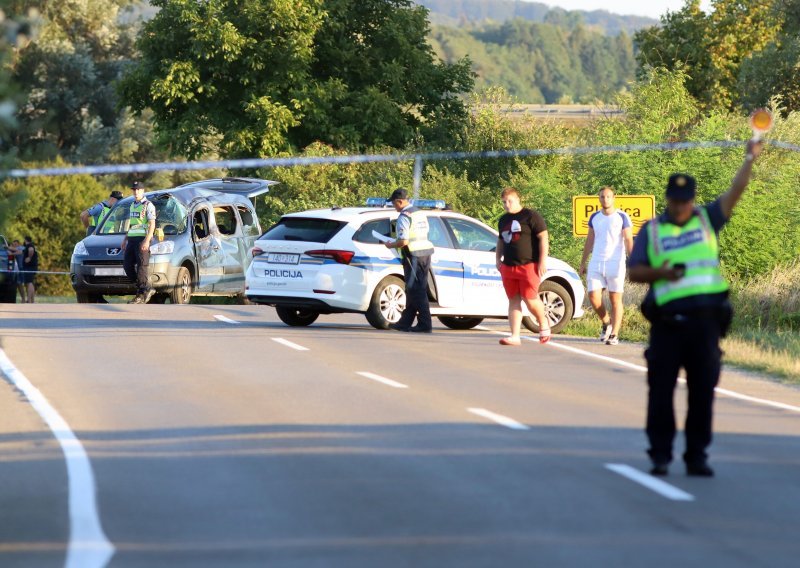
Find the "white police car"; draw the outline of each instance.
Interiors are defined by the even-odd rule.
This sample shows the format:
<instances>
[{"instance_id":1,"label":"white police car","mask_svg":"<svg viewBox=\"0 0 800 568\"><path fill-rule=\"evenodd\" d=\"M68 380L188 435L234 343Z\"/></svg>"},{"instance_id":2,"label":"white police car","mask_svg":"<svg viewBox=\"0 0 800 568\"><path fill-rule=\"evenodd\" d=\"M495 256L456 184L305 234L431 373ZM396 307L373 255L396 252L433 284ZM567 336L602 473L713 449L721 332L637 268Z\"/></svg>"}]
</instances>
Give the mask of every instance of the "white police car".
<instances>
[{"instance_id":1,"label":"white police car","mask_svg":"<svg viewBox=\"0 0 800 568\"><path fill-rule=\"evenodd\" d=\"M382 198L370 198L366 207L318 209L284 215L277 223L256 240L253 250L253 259L246 273L246 296L250 302L274 306L281 321L292 326L308 326L322 314L354 312L364 314L371 325L382 330L398 320L405 305L403 271L398 253L385 247L375 234L389 236L399 214ZM486 318L507 318L508 303L495 262L496 231L476 219L445 209L441 201L417 200L413 204L426 209L430 228L428 237L435 247L428 286L432 314L451 329L470 329ZM576 271L559 259L547 258L548 270L539 289L553 333L558 332L573 318L583 316L584 287ZM538 323L527 313L522 323L531 331L538 332Z\"/></svg>"}]
</instances>

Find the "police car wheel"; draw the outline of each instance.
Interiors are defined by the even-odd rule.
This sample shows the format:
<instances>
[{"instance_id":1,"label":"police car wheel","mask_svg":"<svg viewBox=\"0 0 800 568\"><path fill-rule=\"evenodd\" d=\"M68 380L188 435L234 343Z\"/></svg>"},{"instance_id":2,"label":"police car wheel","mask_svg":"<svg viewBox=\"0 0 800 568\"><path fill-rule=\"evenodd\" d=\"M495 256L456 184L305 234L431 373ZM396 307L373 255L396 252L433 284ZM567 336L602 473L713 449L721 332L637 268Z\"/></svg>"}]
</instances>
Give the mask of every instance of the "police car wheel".
<instances>
[{"instance_id":1,"label":"police car wheel","mask_svg":"<svg viewBox=\"0 0 800 568\"><path fill-rule=\"evenodd\" d=\"M439 316L438 318L441 323L450 329L459 330L466 330L474 328L482 322L484 318L457 316Z\"/></svg>"},{"instance_id":2,"label":"police car wheel","mask_svg":"<svg viewBox=\"0 0 800 568\"><path fill-rule=\"evenodd\" d=\"M561 284L548 280L546 280L540 284L539 291L539 297L544 304L545 314L549 321L552 333L560 333L567 324L571 321L574 311L574 307L572 299L568 291ZM524 317L522 322L525 327L534 333L538 333L540 329L538 323L533 317Z\"/></svg>"},{"instance_id":3,"label":"police car wheel","mask_svg":"<svg viewBox=\"0 0 800 568\"><path fill-rule=\"evenodd\" d=\"M320 314L312 310L299 308L281 307L276 307L276 311L279 318L287 325L295 327L307 326L316 321Z\"/></svg>"},{"instance_id":4,"label":"police car wheel","mask_svg":"<svg viewBox=\"0 0 800 568\"><path fill-rule=\"evenodd\" d=\"M397 322L400 318L406 304L406 299L404 283L400 278L393 276L389 276L380 282L373 293L368 310L365 315L368 322L376 329L388 329L389 324Z\"/></svg>"}]
</instances>

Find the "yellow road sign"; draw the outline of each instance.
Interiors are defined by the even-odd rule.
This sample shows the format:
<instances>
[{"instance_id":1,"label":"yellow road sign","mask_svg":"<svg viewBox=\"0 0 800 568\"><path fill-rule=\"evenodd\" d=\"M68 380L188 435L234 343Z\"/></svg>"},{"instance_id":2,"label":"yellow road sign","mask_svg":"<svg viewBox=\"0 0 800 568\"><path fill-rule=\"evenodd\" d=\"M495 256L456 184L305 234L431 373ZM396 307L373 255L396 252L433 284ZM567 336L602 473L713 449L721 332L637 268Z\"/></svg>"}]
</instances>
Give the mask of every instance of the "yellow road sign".
<instances>
[{"instance_id":1,"label":"yellow road sign","mask_svg":"<svg viewBox=\"0 0 800 568\"><path fill-rule=\"evenodd\" d=\"M655 216L655 197L651 195L639 195L635 196L623 195L615 195L615 207L627 213L631 219L633 227L633 233L635 236L644 223ZM586 237L588 233L588 221L592 214L600 210L600 203L597 195L589 196L573 196L573 234L577 237Z\"/></svg>"}]
</instances>

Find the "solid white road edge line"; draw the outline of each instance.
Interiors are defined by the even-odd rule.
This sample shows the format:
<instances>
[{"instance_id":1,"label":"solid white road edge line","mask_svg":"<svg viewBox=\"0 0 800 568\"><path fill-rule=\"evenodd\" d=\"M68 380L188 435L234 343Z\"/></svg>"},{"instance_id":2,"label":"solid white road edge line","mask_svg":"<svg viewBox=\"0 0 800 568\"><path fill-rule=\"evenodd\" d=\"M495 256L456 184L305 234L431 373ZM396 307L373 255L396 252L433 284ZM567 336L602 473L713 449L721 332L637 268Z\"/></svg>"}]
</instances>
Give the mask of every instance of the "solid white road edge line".
<instances>
[{"instance_id":1,"label":"solid white road edge line","mask_svg":"<svg viewBox=\"0 0 800 568\"><path fill-rule=\"evenodd\" d=\"M643 486L659 494L668 499L676 501L695 501L694 496L678 488L628 465L622 464L605 464L606 468Z\"/></svg>"},{"instance_id":2,"label":"solid white road edge line","mask_svg":"<svg viewBox=\"0 0 800 568\"><path fill-rule=\"evenodd\" d=\"M98 514L96 499L96 490L92 468L84 448L66 422L45 397L12 363L3 350L0 348L0 370L18 390L22 392L32 406L49 427L62 448L67 466L70 531L65 564L65 568L104 568L116 550L104 534Z\"/></svg>"},{"instance_id":3,"label":"solid white road edge line","mask_svg":"<svg viewBox=\"0 0 800 568\"><path fill-rule=\"evenodd\" d=\"M529 430L530 427L517 421L505 416L497 414L488 410L481 408L466 408L469 412L488 419L508 428L516 430Z\"/></svg>"},{"instance_id":4,"label":"solid white road edge line","mask_svg":"<svg viewBox=\"0 0 800 568\"><path fill-rule=\"evenodd\" d=\"M223 315L214 315L214 318L220 321L226 323L235 324L239 324L241 323L237 321L229 318Z\"/></svg>"},{"instance_id":5,"label":"solid white road edge line","mask_svg":"<svg viewBox=\"0 0 800 568\"><path fill-rule=\"evenodd\" d=\"M310 349L304 347L282 338L270 338L274 341L281 344L296 350L301 351L306 351Z\"/></svg>"},{"instance_id":6,"label":"solid white road edge line","mask_svg":"<svg viewBox=\"0 0 800 568\"><path fill-rule=\"evenodd\" d=\"M373 373L367 372L358 371L356 374L375 381L385 384L394 388L408 388L408 386L406 385L392 380Z\"/></svg>"},{"instance_id":7,"label":"solid white road edge line","mask_svg":"<svg viewBox=\"0 0 800 568\"><path fill-rule=\"evenodd\" d=\"M573 347L551 340L544 346L549 346L611 363L643 372L647 372L647 368L643 366L631 363L610 357L601 355ZM753 397L723 388L718 387L714 389L717 394L740 400L771 407L800 413L800 407L761 398ZM507 333L499 332L483 327L474 328L486 331L501 335L510 335ZM538 343L538 338L533 338L522 335L521 339ZM685 384L685 379L679 378L678 383Z\"/></svg>"}]
</instances>

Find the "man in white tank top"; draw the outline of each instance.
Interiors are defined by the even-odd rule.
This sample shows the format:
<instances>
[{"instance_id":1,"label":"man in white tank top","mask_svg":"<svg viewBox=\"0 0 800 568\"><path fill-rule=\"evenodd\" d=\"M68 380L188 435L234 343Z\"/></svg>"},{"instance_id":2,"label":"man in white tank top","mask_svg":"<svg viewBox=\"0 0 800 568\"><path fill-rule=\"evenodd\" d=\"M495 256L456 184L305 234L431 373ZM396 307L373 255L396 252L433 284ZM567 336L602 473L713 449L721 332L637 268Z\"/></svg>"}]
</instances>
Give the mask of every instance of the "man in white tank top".
<instances>
[{"instance_id":1,"label":"man in white tank top","mask_svg":"<svg viewBox=\"0 0 800 568\"><path fill-rule=\"evenodd\" d=\"M610 345L617 345L622 322L623 310L622 294L624 286L626 259L633 247L632 224L628 215L614 206L614 189L606 185L598 193L601 209L590 216L587 240L584 247L579 273L587 276L587 287L590 302L602 323L600 341ZM607 314L602 295L604 289L608 289L611 306L611 315ZM591 252L591 259L587 269L587 260Z\"/></svg>"}]
</instances>

